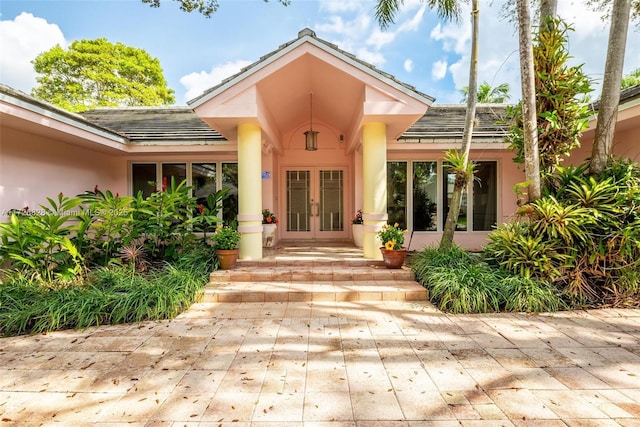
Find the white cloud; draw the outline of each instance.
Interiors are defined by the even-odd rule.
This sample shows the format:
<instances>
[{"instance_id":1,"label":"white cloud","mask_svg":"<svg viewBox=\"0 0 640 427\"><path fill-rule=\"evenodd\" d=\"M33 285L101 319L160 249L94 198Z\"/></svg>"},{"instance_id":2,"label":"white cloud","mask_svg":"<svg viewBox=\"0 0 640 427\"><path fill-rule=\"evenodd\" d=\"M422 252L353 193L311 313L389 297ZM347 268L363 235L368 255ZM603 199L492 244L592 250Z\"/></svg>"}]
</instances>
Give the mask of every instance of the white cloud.
<instances>
[{"instance_id":1,"label":"white cloud","mask_svg":"<svg viewBox=\"0 0 640 427\"><path fill-rule=\"evenodd\" d=\"M413 71L413 60L411 59L406 59L404 62L403 66L405 71L410 73L411 72Z\"/></svg>"},{"instance_id":2,"label":"white cloud","mask_svg":"<svg viewBox=\"0 0 640 427\"><path fill-rule=\"evenodd\" d=\"M432 68L432 78L435 80L440 80L444 78L446 74L448 65L446 60L440 60L433 63Z\"/></svg>"},{"instance_id":3,"label":"white cloud","mask_svg":"<svg viewBox=\"0 0 640 427\"><path fill-rule=\"evenodd\" d=\"M218 84L223 80L239 72L244 67L251 64L251 61L239 60L238 61L230 62L217 66L212 67L211 71L209 72L204 71L191 73L180 78L180 82L187 90L185 94L185 102L198 96L208 89Z\"/></svg>"},{"instance_id":4,"label":"white cloud","mask_svg":"<svg viewBox=\"0 0 640 427\"><path fill-rule=\"evenodd\" d=\"M341 13L360 10L362 6L360 2L351 1L335 0L320 0L319 5L319 9L322 11L326 11L332 13Z\"/></svg>"},{"instance_id":5,"label":"white cloud","mask_svg":"<svg viewBox=\"0 0 640 427\"><path fill-rule=\"evenodd\" d=\"M376 50L380 50L384 46L394 41L396 34L391 32L383 32L376 28L371 35L367 41L367 45L373 45Z\"/></svg>"},{"instance_id":6,"label":"white cloud","mask_svg":"<svg viewBox=\"0 0 640 427\"><path fill-rule=\"evenodd\" d=\"M50 24L44 19L36 17L29 13L23 12L12 20L6 20L0 21L0 46L2 46L2 55L0 55L0 81L16 89L29 93L36 84L36 73L31 62L39 54L52 48L57 44L66 47L67 43L61 30L56 24Z\"/></svg>"},{"instance_id":7,"label":"white cloud","mask_svg":"<svg viewBox=\"0 0 640 427\"><path fill-rule=\"evenodd\" d=\"M465 22L460 25L449 23L443 26L439 22L430 34L431 38L437 41L442 41L443 45L443 50L460 54L465 53L469 48L471 37L471 32L470 25Z\"/></svg>"},{"instance_id":8,"label":"white cloud","mask_svg":"<svg viewBox=\"0 0 640 427\"><path fill-rule=\"evenodd\" d=\"M424 18L424 14L426 9L426 5L422 5L415 15L410 19L407 20L401 24L398 30L400 32L410 32L418 30Z\"/></svg>"}]
</instances>

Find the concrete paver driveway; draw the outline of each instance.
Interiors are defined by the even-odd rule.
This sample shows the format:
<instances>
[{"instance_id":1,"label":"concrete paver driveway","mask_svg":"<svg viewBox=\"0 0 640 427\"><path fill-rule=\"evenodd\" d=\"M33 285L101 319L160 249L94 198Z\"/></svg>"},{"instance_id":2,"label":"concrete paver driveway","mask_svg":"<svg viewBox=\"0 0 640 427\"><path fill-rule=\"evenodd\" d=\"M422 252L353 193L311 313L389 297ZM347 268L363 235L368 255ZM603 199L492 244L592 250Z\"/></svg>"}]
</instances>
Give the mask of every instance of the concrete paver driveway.
<instances>
[{"instance_id":1,"label":"concrete paver driveway","mask_svg":"<svg viewBox=\"0 0 640 427\"><path fill-rule=\"evenodd\" d=\"M16 425L289 426L508 426L512 425L577 426L640 426L640 310L597 310L538 315L445 315L426 303L327 303L200 303L173 321L102 327L41 335L0 339L0 424Z\"/></svg>"}]
</instances>

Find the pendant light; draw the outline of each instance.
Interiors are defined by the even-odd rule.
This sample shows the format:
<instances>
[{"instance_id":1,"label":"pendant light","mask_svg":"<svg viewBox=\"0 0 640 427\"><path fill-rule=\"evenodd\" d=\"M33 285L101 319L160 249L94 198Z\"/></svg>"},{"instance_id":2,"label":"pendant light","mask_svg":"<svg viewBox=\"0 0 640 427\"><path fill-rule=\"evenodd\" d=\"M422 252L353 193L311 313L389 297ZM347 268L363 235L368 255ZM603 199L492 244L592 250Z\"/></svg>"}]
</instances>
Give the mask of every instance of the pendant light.
<instances>
[{"instance_id":1,"label":"pendant light","mask_svg":"<svg viewBox=\"0 0 640 427\"><path fill-rule=\"evenodd\" d=\"M310 130L304 132L305 138L305 150L310 151L317 151L317 136L319 132L313 130L312 124L313 114L313 106L312 93L310 93Z\"/></svg>"}]
</instances>

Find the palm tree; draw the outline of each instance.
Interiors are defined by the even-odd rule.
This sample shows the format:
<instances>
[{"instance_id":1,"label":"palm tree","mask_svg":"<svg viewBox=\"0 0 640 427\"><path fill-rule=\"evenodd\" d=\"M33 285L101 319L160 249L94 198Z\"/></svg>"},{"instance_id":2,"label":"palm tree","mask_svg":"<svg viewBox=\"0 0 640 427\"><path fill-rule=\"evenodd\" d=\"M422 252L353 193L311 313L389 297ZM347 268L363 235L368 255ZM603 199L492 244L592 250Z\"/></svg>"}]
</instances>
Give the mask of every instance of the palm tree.
<instances>
[{"instance_id":1,"label":"palm tree","mask_svg":"<svg viewBox=\"0 0 640 427\"><path fill-rule=\"evenodd\" d=\"M477 103L506 103L511 97L509 93L510 88L508 83L504 83L494 87L484 80L479 86L477 93ZM468 86L464 86L460 91L463 95L461 102L467 102L468 92Z\"/></svg>"},{"instance_id":2,"label":"palm tree","mask_svg":"<svg viewBox=\"0 0 640 427\"><path fill-rule=\"evenodd\" d=\"M525 177L527 185L527 197L530 202L541 197L541 188L539 154L538 141L534 67L531 28L531 17L529 0L516 0L518 20L520 64L521 70L523 139L525 170Z\"/></svg>"},{"instance_id":3,"label":"palm tree","mask_svg":"<svg viewBox=\"0 0 640 427\"><path fill-rule=\"evenodd\" d=\"M472 20L472 36L469 81L469 94L467 103L461 153L449 152L447 158L459 160L452 163L450 169L456 176L453 193L440 244L440 250L446 250L451 247L462 200L462 194L473 174L473 164L469 162L469 155L476 112L477 96L477 81L479 9L478 0L472 0L471 16ZM393 22L403 0L378 0L375 9L375 16L381 28L385 29ZM461 10L458 0L424 0L430 8L435 8L440 17L449 20L459 21Z\"/></svg>"},{"instance_id":4,"label":"palm tree","mask_svg":"<svg viewBox=\"0 0 640 427\"><path fill-rule=\"evenodd\" d=\"M591 159L590 172L596 174L602 173L608 164L612 152L613 138L615 130L621 87L622 74L631 7L631 0L614 0L611 15L611 22L604 76L601 95Z\"/></svg>"}]
</instances>

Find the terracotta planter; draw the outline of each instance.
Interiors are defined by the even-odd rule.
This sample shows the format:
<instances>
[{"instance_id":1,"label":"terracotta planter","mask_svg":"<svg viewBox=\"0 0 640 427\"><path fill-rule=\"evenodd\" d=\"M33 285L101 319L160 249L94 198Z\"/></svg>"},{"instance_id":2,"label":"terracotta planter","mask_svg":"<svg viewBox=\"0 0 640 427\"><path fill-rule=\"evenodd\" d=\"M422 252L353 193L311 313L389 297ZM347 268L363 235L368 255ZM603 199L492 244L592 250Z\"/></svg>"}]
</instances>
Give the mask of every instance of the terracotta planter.
<instances>
[{"instance_id":1,"label":"terracotta planter","mask_svg":"<svg viewBox=\"0 0 640 427\"><path fill-rule=\"evenodd\" d=\"M355 246L361 248L363 247L363 225L361 224L352 224L352 233Z\"/></svg>"},{"instance_id":2,"label":"terracotta planter","mask_svg":"<svg viewBox=\"0 0 640 427\"><path fill-rule=\"evenodd\" d=\"M277 224L263 224L262 239L263 247L273 247L275 240L277 228Z\"/></svg>"},{"instance_id":3,"label":"terracotta planter","mask_svg":"<svg viewBox=\"0 0 640 427\"><path fill-rule=\"evenodd\" d=\"M228 270L234 267L237 261L238 256L239 252L239 249L224 250L222 249L216 249L216 255L218 259L220 269L224 270Z\"/></svg>"},{"instance_id":4,"label":"terracotta planter","mask_svg":"<svg viewBox=\"0 0 640 427\"><path fill-rule=\"evenodd\" d=\"M388 250L383 247L380 248L383 258L385 267L391 269L397 269L401 268L404 263L406 255L406 247L398 250Z\"/></svg>"}]
</instances>

